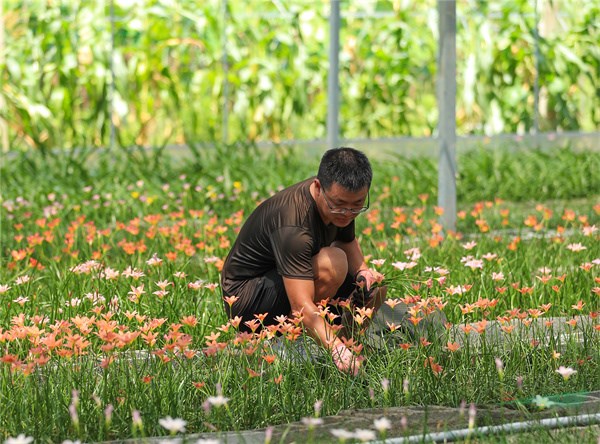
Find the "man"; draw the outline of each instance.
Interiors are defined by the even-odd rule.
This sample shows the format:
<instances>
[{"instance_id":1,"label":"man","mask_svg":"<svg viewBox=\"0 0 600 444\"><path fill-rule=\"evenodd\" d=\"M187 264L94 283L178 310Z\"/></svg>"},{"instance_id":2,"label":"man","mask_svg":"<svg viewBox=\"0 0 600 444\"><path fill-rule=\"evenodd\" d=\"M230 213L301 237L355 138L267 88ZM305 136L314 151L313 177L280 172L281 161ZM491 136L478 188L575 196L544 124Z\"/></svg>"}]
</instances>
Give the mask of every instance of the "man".
<instances>
[{"instance_id":1,"label":"man","mask_svg":"<svg viewBox=\"0 0 600 444\"><path fill-rule=\"evenodd\" d=\"M330 351L337 368L356 375L360 364L336 333L335 329L318 314L317 303L325 299L351 299L353 304L377 310L385 297L386 288L376 286L384 277L367 266L355 235L355 218L368 209L372 170L369 160L363 153L352 148L343 147L329 150L323 155L316 177L303 181L281 191L259 205L247 219L224 264L222 272L222 287L224 296L236 296L236 302L225 306L230 317L241 316L243 320L239 328L244 329L244 323L264 314L263 325L275 324L278 316L290 316L294 313L302 313L305 332ZM348 324L353 317L343 316Z\"/></svg>"}]
</instances>

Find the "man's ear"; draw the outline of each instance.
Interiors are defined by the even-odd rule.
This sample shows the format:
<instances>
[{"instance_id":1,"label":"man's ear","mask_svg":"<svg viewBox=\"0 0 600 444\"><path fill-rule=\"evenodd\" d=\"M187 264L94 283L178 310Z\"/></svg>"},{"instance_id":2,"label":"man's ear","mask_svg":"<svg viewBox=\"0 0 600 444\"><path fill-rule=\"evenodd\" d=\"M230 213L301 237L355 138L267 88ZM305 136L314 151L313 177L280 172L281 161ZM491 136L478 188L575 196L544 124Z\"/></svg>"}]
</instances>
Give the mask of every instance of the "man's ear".
<instances>
[{"instance_id":1,"label":"man's ear","mask_svg":"<svg viewBox=\"0 0 600 444\"><path fill-rule=\"evenodd\" d=\"M315 188L316 190L321 191L322 186L318 178L315 178L313 184L314 182Z\"/></svg>"}]
</instances>

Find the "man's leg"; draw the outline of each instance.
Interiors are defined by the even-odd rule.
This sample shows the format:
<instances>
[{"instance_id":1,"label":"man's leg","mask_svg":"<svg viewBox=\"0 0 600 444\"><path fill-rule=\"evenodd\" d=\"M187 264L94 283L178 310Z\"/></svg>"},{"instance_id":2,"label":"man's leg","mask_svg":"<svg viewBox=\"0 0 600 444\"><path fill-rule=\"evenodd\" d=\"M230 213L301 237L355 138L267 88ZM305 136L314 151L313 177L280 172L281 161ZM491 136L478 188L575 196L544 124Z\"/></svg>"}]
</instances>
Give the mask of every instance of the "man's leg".
<instances>
[{"instance_id":1,"label":"man's leg","mask_svg":"<svg viewBox=\"0 0 600 444\"><path fill-rule=\"evenodd\" d=\"M333 298L336 294L338 289L345 280L348 273L348 263L346 254L342 249L335 247L325 247L320 250L318 254L313 257L313 266L315 290L314 302L317 303L326 298Z\"/></svg>"}]
</instances>

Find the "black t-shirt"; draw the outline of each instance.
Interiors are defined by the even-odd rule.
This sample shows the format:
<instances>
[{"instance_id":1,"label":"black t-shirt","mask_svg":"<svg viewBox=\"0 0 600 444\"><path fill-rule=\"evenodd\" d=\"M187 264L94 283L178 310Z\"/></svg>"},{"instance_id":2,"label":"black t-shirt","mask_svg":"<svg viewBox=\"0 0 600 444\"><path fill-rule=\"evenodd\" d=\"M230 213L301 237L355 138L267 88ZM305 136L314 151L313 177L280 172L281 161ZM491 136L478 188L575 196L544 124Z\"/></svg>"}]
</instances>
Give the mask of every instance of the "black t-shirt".
<instances>
[{"instance_id":1,"label":"black t-shirt","mask_svg":"<svg viewBox=\"0 0 600 444\"><path fill-rule=\"evenodd\" d=\"M284 189L262 203L255 209L244 224L225 262L222 272L223 293L227 295L234 294L240 282L263 275L268 271L274 269L283 277L302 279L313 279L312 259L323 247L328 246L334 241L351 242L355 237L355 225L354 221L344 228L339 228L331 224L325 225L320 216L316 204L310 192L310 186L315 178L311 178Z\"/></svg>"}]
</instances>

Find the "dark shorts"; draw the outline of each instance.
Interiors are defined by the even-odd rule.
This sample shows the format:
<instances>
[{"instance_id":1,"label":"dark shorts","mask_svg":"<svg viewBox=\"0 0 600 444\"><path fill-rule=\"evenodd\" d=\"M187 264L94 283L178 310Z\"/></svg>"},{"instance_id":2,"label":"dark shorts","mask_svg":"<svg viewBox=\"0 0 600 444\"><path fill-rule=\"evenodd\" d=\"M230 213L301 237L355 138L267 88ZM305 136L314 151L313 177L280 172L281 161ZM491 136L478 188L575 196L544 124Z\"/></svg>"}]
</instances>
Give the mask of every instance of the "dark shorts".
<instances>
[{"instance_id":1,"label":"dark shorts","mask_svg":"<svg viewBox=\"0 0 600 444\"><path fill-rule=\"evenodd\" d=\"M251 331L244 323L255 318L256 314L267 314L262 325L271 325L279 323L274 319L279 316L291 316L291 307L285 289L282 276L278 274L276 270L271 270L264 275L238 283L235 290L227 292L235 295L239 298L231 307L225 302L225 310L230 318L237 316L243 317L239 327L240 331ZM353 276L347 275L345 280L342 284L333 298L343 300L347 299L355 288ZM341 309L335 306L330 306L330 312L341 315ZM333 323L338 323L342 320L338 317Z\"/></svg>"}]
</instances>

